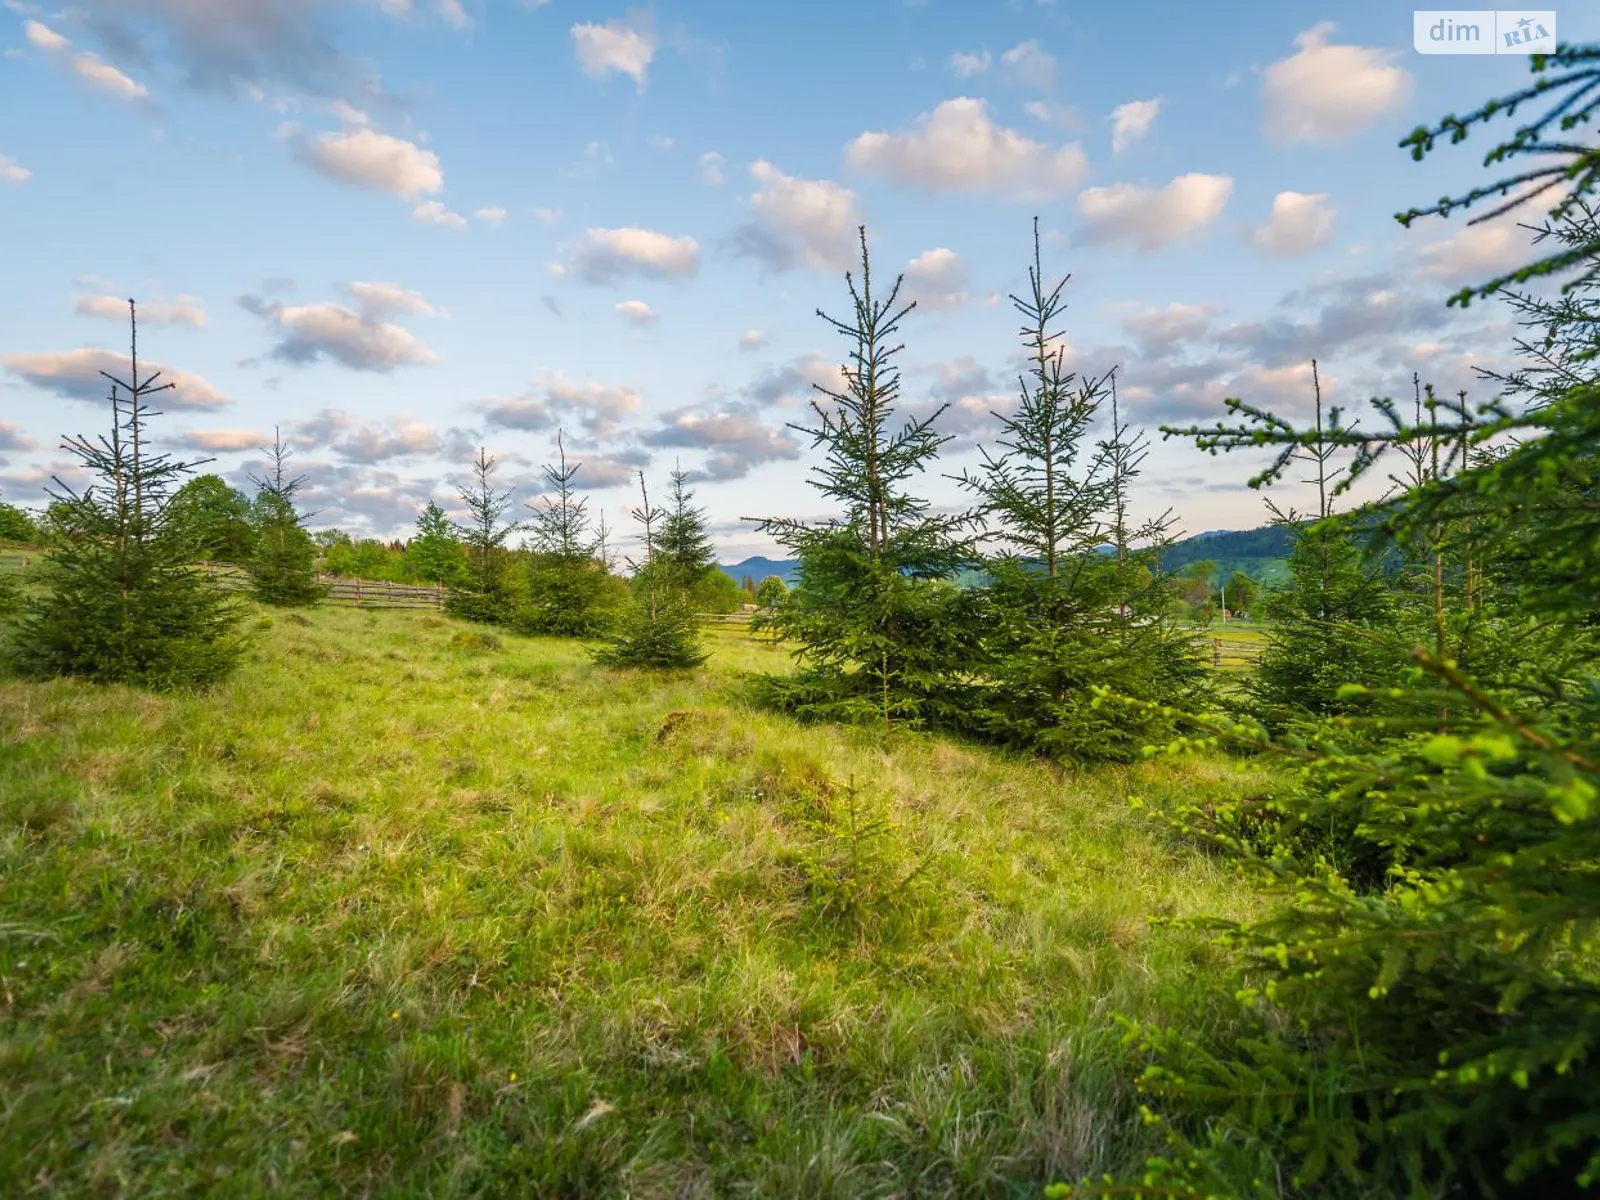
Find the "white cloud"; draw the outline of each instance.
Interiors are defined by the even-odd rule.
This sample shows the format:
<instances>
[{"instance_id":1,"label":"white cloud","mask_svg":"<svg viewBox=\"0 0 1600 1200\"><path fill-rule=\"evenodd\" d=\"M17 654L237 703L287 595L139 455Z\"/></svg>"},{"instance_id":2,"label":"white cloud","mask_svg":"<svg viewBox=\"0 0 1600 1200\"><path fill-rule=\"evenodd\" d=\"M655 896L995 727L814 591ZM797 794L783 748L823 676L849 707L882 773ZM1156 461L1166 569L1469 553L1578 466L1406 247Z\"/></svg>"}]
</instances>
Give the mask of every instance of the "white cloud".
<instances>
[{"instance_id":1,"label":"white cloud","mask_svg":"<svg viewBox=\"0 0 1600 1200\"><path fill-rule=\"evenodd\" d=\"M37 48L53 53L63 51L70 46L69 40L38 21L28 20L23 27L27 41Z\"/></svg>"},{"instance_id":2,"label":"white cloud","mask_svg":"<svg viewBox=\"0 0 1600 1200\"><path fill-rule=\"evenodd\" d=\"M467 228L467 221L459 214L450 210L438 200L428 200L415 205L411 217L419 222L459 231Z\"/></svg>"},{"instance_id":3,"label":"white cloud","mask_svg":"<svg viewBox=\"0 0 1600 1200\"><path fill-rule=\"evenodd\" d=\"M1015 46L1003 53L1000 60L1002 77L1007 83L1040 91L1048 91L1052 87L1057 63L1053 56L1044 50L1037 40L1029 40Z\"/></svg>"},{"instance_id":4,"label":"white cloud","mask_svg":"<svg viewBox=\"0 0 1600 1200\"><path fill-rule=\"evenodd\" d=\"M577 248L569 262L552 264L551 272L560 276L574 276L584 283L599 285L613 283L630 276L664 279L685 279L698 273L700 255L697 240L688 236L675 237L648 229L629 227L614 229L590 228L586 233L586 242Z\"/></svg>"},{"instance_id":5,"label":"white cloud","mask_svg":"<svg viewBox=\"0 0 1600 1200\"><path fill-rule=\"evenodd\" d=\"M141 324L178 325L200 328L206 324L206 314L193 296L179 296L172 300L150 300L138 302L137 314ZM75 297L74 310L79 315L90 316L125 323L130 319L127 299L109 295L80 294Z\"/></svg>"},{"instance_id":6,"label":"white cloud","mask_svg":"<svg viewBox=\"0 0 1600 1200\"><path fill-rule=\"evenodd\" d=\"M753 328L746 331L739 339L739 348L743 351L755 351L764 348L768 342L768 338L762 330Z\"/></svg>"},{"instance_id":7,"label":"white cloud","mask_svg":"<svg viewBox=\"0 0 1600 1200\"><path fill-rule=\"evenodd\" d=\"M437 9L441 18L448 24L457 29L470 29L473 25L473 20L463 7L460 0L437 0Z\"/></svg>"},{"instance_id":8,"label":"white cloud","mask_svg":"<svg viewBox=\"0 0 1600 1200\"><path fill-rule=\"evenodd\" d=\"M542 223L551 224L558 222L562 216L562 210L557 207L537 207L530 210L530 214Z\"/></svg>"},{"instance_id":9,"label":"white cloud","mask_svg":"<svg viewBox=\"0 0 1600 1200\"><path fill-rule=\"evenodd\" d=\"M570 30L580 67L589 77L600 78L613 73L626 75L634 80L640 93L644 90L648 68L655 55L656 46L653 34L645 21L612 19L605 24L574 24Z\"/></svg>"},{"instance_id":10,"label":"white cloud","mask_svg":"<svg viewBox=\"0 0 1600 1200\"><path fill-rule=\"evenodd\" d=\"M966 287L968 273L966 265L957 253L947 248L940 247L925 251L910 262L904 272L906 286L903 295L905 299L916 301L920 308L945 309L958 307L969 298Z\"/></svg>"},{"instance_id":11,"label":"white cloud","mask_svg":"<svg viewBox=\"0 0 1600 1200\"><path fill-rule=\"evenodd\" d=\"M372 189L408 199L442 190L444 179L438 157L432 152L404 139L380 133L364 126L337 133L325 133L298 143L296 153L300 159L321 173L340 182Z\"/></svg>"},{"instance_id":12,"label":"white cloud","mask_svg":"<svg viewBox=\"0 0 1600 1200\"><path fill-rule=\"evenodd\" d=\"M242 306L272 323L281 338L269 353L273 359L305 366L326 358L351 369L387 373L400 366L430 364L440 359L405 328L377 318L375 311L395 311L394 306L412 303L401 297L415 295L400 289L388 292L393 285L372 284L364 285L366 297L354 292L366 307L361 313L336 303L293 305L267 303L255 297L243 297Z\"/></svg>"},{"instance_id":13,"label":"white cloud","mask_svg":"<svg viewBox=\"0 0 1600 1200\"><path fill-rule=\"evenodd\" d=\"M489 424L494 427L528 431L541 431L555 428L569 420L576 420L590 436L603 439L612 437L621 431L624 419L641 409L641 395L631 387L606 385L591 381L579 383L567 380L560 372L552 372L536 387L536 391L515 397L492 399L479 402Z\"/></svg>"},{"instance_id":14,"label":"white cloud","mask_svg":"<svg viewBox=\"0 0 1600 1200\"><path fill-rule=\"evenodd\" d=\"M658 315L646 302L639 300L629 300L618 303L614 307L617 312L636 327L647 327L655 324L658 319Z\"/></svg>"},{"instance_id":15,"label":"white cloud","mask_svg":"<svg viewBox=\"0 0 1600 1200\"><path fill-rule=\"evenodd\" d=\"M61 353L11 354L0 357L0 364L30 384L69 399L100 403L108 397L110 384L101 375L102 370L126 381L131 367L129 356L100 349L81 348ZM174 389L160 394L161 407L175 409L215 409L232 402L203 377L141 359L140 373L161 372L156 384L173 383Z\"/></svg>"},{"instance_id":16,"label":"white cloud","mask_svg":"<svg viewBox=\"0 0 1600 1200\"><path fill-rule=\"evenodd\" d=\"M1122 324L1141 344L1149 352L1163 351L1180 342L1197 340L1208 332L1214 310L1211 305L1171 302L1164 308L1148 307L1133 313L1123 319Z\"/></svg>"},{"instance_id":17,"label":"white cloud","mask_svg":"<svg viewBox=\"0 0 1600 1200\"><path fill-rule=\"evenodd\" d=\"M499 226L504 222L507 216L507 211L504 207L492 206L475 209L473 214L476 219L492 226Z\"/></svg>"},{"instance_id":18,"label":"white cloud","mask_svg":"<svg viewBox=\"0 0 1600 1200\"><path fill-rule=\"evenodd\" d=\"M1151 99L1131 101L1117 106L1111 113L1113 153L1119 153L1142 139L1152 126L1161 109L1162 101L1159 96Z\"/></svg>"},{"instance_id":19,"label":"white cloud","mask_svg":"<svg viewBox=\"0 0 1600 1200\"><path fill-rule=\"evenodd\" d=\"M1081 116L1074 107L1041 100L1030 100L1023 104L1023 112L1044 124L1057 126L1064 129L1076 129L1081 127Z\"/></svg>"},{"instance_id":20,"label":"white cloud","mask_svg":"<svg viewBox=\"0 0 1600 1200\"><path fill-rule=\"evenodd\" d=\"M955 52L950 59L950 67L959 79L966 79L988 71L992 63L992 57L988 50L975 53L969 52Z\"/></svg>"},{"instance_id":21,"label":"white cloud","mask_svg":"<svg viewBox=\"0 0 1600 1200\"><path fill-rule=\"evenodd\" d=\"M1020 200L1049 200L1077 187L1086 172L1086 159L1079 144L1052 147L990 121L984 101L965 97L948 100L918 118L915 129L905 133L867 132L860 135L846 147L846 159L854 168L886 176L897 183L943 191L998 191Z\"/></svg>"},{"instance_id":22,"label":"white cloud","mask_svg":"<svg viewBox=\"0 0 1600 1200\"><path fill-rule=\"evenodd\" d=\"M426 423L402 416L391 423L375 424L369 423L355 426L331 444L333 450L351 461L369 464L392 459L439 453L445 445L436 431Z\"/></svg>"},{"instance_id":23,"label":"white cloud","mask_svg":"<svg viewBox=\"0 0 1600 1200\"><path fill-rule=\"evenodd\" d=\"M1411 95L1412 77L1395 63L1396 51L1327 43L1336 26L1324 21L1296 37L1298 52L1267 67L1259 93L1264 106L1263 129L1268 139L1279 144L1302 142L1323 144L1341 141L1364 129L1384 113L1401 105Z\"/></svg>"},{"instance_id":24,"label":"white cloud","mask_svg":"<svg viewBox=\"0 0 1600 1200\"><path fill-rule=\"evenodd\" d=\"M1085 222L1080 240L1092 242L1127 241L1148 252L1194 233L1214 221L1221 214L1233 189L1230 177L1194 173L1179 176L1159 190L1124 183L1087 189L1078 196L1078 209Z\"/></svg>"},{"instance_id":25,"label":"white cloud","mask_svg":"<svg viewBox=\"0 0 1600 1200\"><path fill-rule=\"evenodd\" d=\"M721 481L742 478L755 467L774 460L799 458L801 451L799 443L786 431L770 427L753 414L735 409L706 409L690 406L663 413L661 427L643 436L645 444L656 447L701 448L710 451L703 467L689 474L694 480Z\"/></svg>"},{"instance_id":26,"label":"white cloud","mask_svg":"<svg viewBox=\"0 0 1600 1200\"><path fill-rule=\"evenodd\" d=\"M115 67L103 61L94 52L72 52L70 40L42 23L30 20L25 23L24 30L27 41L35 47L62 59L73 73L96 89L124 102L147 102L150 94L145 87Z\"/></svg>"},{"instance_id":27,"label":"white cloud","mask_svg":"<svg viewBox=\"0 0 1600 1200\"><path fill-rule=\"evenodd\" d=\"M1269 218L1254 231L1255 245L1273 254L1288 257L1306 254L1325 244L1332 236L1336 212L1327 202L1326 193L1307 194L1284 190L1274 197Z\"/></svg>"},{"instance_id":28,"label":"white cloud","mask_svg":"<svg viewBox=\"0 0 1600 1200\"><path fill-rule=\"evenodd\" d=\"M365 315L374 318L403 314L430 316L436 315L435 310L420 293L389 282L354 281L344 285L342 290L355 299Z\"/></svg>"},{"instance_id":29,"label":"white cloud","mask_svg":"<svg viewBox=\"0 0 1600 1200\"><path fill-rule=\"evenodd\" d=\"M25 182L32 177L32 172L6 155L0 155L0 180L19 184Z\"/></svg>"},{"instance_id":30,"label":"white cloud","mask_svg":"<svg viewBox=\"0 0 1600 1200\"><path fill-rule=\"evenodd\" d=\"M650 145L654 148L661 151L667 151L672 149L676 144L676 140L670 136L659 134L651 134L648 139Z\"/></svg>"},{"instance_id":31,"label":"white cloud","mask_svg":"<svg viewBox=\"0 0 1600 1200\"><path fill-rule=\"evenodd\" d=\"M1505 220L1477 225L1464 225L1451 234L1418 247L1419 276L1452 284L1480 283L1530 262L1534 253L1530 235L1512 221Z\"/></svg>"},{"instance_id":32,"label":"white cloud","mask_svg":"<svg viewBox=\"0 0 1600 1200\"><path fill-rule=\"evenodd\" d=\"M187 430L180 433L175 440L182 446L214 452L232 452L262 449L272 442L271 436L261 431L232 429L208 429L204 430Z\"/></svg>"},{"instance_id":33,"label":"white cloud","mask_svg":"<svg viewBox=\"0 0 1600 1200\"><path fill-rule=\"evenodd\" d=\"M701 180L711 186L721 186L725 184L726 177L722 169L724 158L719 152L707 152L700 156L698 162Z\"/></svg>"},{"instance_id":34,"label":"white cloud","mask_svg":"<svg viewBox=\"0 0 1600 1200\"><path fill-rule=\"evenodd\" d=\"M760 186L749 202L754 219L735 234L736 250L777 270L786 270L799 263L818 270L844 270L855 261L856 230L863 223L854 192L832 181L803 179L791 176L765 160L758 160L749 170Z\"/></svg>"}]
</instances>

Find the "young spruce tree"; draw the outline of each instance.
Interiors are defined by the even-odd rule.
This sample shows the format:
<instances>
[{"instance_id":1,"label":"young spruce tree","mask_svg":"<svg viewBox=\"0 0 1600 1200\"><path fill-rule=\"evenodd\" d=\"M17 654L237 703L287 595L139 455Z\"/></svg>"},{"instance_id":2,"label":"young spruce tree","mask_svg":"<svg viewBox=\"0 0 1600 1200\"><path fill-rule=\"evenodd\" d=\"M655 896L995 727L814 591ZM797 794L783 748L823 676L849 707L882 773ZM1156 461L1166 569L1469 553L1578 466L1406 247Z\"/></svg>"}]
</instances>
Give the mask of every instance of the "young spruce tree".
<instances>
[{"instance_id":1,"label":"young spruce tree","mask_svg":"<svg viewBox=\"0 0 1600 1200\"><path fill-rule=\"evenodd\" d=\"M640 477L642 504L631 513L643 528L645 559L634 566L630 603L624 611L618 632L607 645L593 652L593 659L601 665L656 668L691 668L702 664L708 656L704 643L704 633L679 565L666 557L657 538L656 525L664 522L667 514L651 505L642 471Z\"/></svg>"},{"instance_id":2,"label":"young spruce tree","mask_svg":"<svg viewBox=\"0 0 1600 1200\"><path fill-rule=\"evenodd\" d=\"M235 602L192 563L196 547L185 527L172 520L169 501L176 484L201 463L177 461L148 447L149 398L175 385L157 383L160 372L140 376L135 305L130 299L131 352L127 379L110 376L110 435L66 437L63 446L94 481L80 494L57 479L51 495L52 549L39 566L10 646L20 668L33 675L77 675L101 682L122 682L159 690L199 687L219 680L234 668L243 650L236 630L241 614Z\"/></svg>"},{"instance_id":3,"label":"young spruce tree","mask_svg":"<svg viewBox=\"0 0 1600 1200\"><path fill-rule=\"evenodd\" d=\"M447 595L446 610L452 615L468 620L494 624L510 621L517 605L517 589L511 581L506 541L523 526L503 521L512 504L512 491L497 491L493 479L497 461L482 447L472 465L472 481L458 492L469 513L468 521L455 527L467 550L467 566L462 581Z\"/></svg>"},{"instance_id":4,"label":"young spruce tree","mask_svg":"<svg viewBox=\"0 0 1600 1200\"><path fill-rule=\"evenodd\" d=\"M274 445L264 450L270 462L266 473L250 480L257 489L251 512L254 546L247 568L253 595L264 603L288 607L314 604L326 594L326 589L317 582L315 571L316 547L295 502L306 478L287 474L287 464L293 453L284 445L276 427Z\"/></svg>"},{"instance_id":5,"label":"young spruce tree","mask_svg":"<svg viewBox=\"0 0 1600 1200\"><path fill-rule=\"evenodd\" d=\"M814 524L788 518L760 518L758 527L784 545L799 562L797 584L782 603L755 622L791 643L800 668L793 676L768 678L762 685L769 700L799 714L816 718L916 723L955 717L962 706L965 675L978 654L975 598L949 580L971 558L966 517L931 514L929 503L911 492L910 481L933 465L944 438L933 427L943 408L893 429L901 381L893 360L902 347L893 341L912 304L896 309L900 278L882 300L874 295L864 227L860 229L861 281L846 273L854 314L848 322L817 314L852 343L841 391L814 385L824 400L812 399L815 426L791 426L824 451L824 464L812 470L813 486L844 509L841 516Z\"/></svg>"},{"instance_id":6,"label":"young spruce tree","mask_svg":"<svg viewBox=\"0 0 1600 1200\"><path fill-rule=\"evenodd\" d=\"M624 582L611 574L600 556L600 539L588 516L586 499L577 495L575 483L581 463L566 460L563 435L558 431L558 463L543 467L547 489L538 506L526 504L533 512L529 527L526 592L512 621L519 632L535 635L589 638L604 636L614 629L627 594Z\"/></svg>"},{"instance_id":7,"label":"young spruce tree","mask_svg":"<svg viewBox=\"0 0 1600 1200\"><path fill-rule=\"evenodd\" d=\"M1136 591L1136 563L1101 551L1111 547L1134 467L1119 450L1126 433L1113 421L1112 438L1095 445L1088 440L1110 390L1110 375L1082 378L1065 369L1065 345L1057 326L1067 276L1048 289L1042 271L1038 222L1035 218L1030 296L1010 298L1023 317L1029 366L1014 413L996 417L1002 427L998 454L984 447L981 467L957 478L975 496L994 551L983 559L988 577L983 696L964 713L963 728L989 739L1071 759L1131 759L1148 741L1169 736L1162 723L1095 704L1094 687L1112 685L1124 694L1164 702L1182 696L1192 704L1203 669L1193 645L1170 625L1129 623L1123 613Z\"/></svg>"}]
</instances>

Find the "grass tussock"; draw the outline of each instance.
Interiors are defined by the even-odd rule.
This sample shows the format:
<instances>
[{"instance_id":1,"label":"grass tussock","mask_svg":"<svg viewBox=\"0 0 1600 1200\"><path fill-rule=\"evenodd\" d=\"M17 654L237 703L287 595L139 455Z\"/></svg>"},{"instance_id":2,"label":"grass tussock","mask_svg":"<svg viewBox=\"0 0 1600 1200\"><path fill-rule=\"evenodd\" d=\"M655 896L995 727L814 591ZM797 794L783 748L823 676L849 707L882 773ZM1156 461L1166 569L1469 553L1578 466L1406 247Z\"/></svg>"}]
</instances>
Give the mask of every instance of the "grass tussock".
<instances>
[{"instance_id":1,"label":"grass tussock","mask_svg":"<svg viewBox=\"0 0 1600 1200\"><path fill-rule=\"evenodd\" d=\"M1250 904L1225 866L1162 840L1128 810L1127 794L1224 793L1242 786L1239 768L1201 762L1071 772L905 733L797 725L741 704L741 673L784 669L780 651L717 635L709 668L697 674L611 671L591 664L577 643L507 637L491 647L477 631L441 619L325 608L256 628L248 666L209 695L171 698L76 683L0 680L0 1192L325 1195L327 1191L658 1196L1008 1195L1029 1184L1127 1166L1145 1148L1110 1015L1182 1001L1162 988L1207 970L1206 948L1160 927L1160 916L1240 912Z\"/></svg>"}]
</instances>

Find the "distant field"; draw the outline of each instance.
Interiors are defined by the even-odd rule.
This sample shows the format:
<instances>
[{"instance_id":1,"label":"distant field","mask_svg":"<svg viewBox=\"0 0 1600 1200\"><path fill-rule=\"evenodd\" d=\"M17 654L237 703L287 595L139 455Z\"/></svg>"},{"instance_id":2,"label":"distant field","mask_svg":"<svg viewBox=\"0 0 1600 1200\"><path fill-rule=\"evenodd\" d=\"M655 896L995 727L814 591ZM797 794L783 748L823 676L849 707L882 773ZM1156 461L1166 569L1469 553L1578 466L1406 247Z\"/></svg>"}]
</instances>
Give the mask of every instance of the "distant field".
<instances>
[{"instance_id":1,"label":"distant field","mask_svg":"<svg viewBox=\"0 0 1600 1200\"><path fill-rule=\"evenodd\" d=\"M249 662L213 695L174 699L66 682L0 684L0 1193L322 1195L327 1194L715 1196L1030 1195L1046 1180L1132 1165L1149 1149L1110 1014L1190 1006L1211 952L1151 918L1249 910L1252 900L1226 866L1171 844L1128 807L1127 796L1224 795L1261 781L1219 760L1069 772L914 735L798 725L743 705L742 673L785 669L786 653L719 630L708 670L693 676L630 675L595 668L573 643L506 637L501 651L455 646L459 624L427 614L328 608L261 618ZM851 840L849 783L857 786L857 827L885 818L882 834Z\"/></svg>"}]
</instances>

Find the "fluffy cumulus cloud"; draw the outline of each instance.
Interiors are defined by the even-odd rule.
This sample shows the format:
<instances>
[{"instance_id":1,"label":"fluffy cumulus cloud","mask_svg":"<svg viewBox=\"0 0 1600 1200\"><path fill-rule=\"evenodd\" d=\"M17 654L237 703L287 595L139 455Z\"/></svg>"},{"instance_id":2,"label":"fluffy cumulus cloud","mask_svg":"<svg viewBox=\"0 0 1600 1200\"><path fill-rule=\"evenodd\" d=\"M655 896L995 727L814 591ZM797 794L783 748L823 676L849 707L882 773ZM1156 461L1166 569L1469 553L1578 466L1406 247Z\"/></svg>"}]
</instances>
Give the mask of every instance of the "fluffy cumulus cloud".
<instances>
[{"instance_id":1,"label":"fluffy cumulus cloud","mask_svg":"<svg viewBox=\"0 0 1600 1200\"><path fill-rule=\"evenodd\" d=\"M365 126L305 138L296 137L295 152L299 159L320 173L338 182L383 192L405 199L413 199L442 190L444 178L437 155L405 139L381 133Z\"/></svg>"},{"instance_id":2,"label":"fluffy cumulus cloud","mask_svg":"<svg viewBox=\"0 0 1600 1200\"><path fill-rule=\"evenodd\" d=\"M273 359L297 365L308 365L325 359L352 369L386 374L401 366L430 364L440 359L407 329L380 318L370 306L358 311L337 303L328 302L299 305L288 305L254 296L244 296L240 306L271 323L278 338L268 355Z\"/></svg>"},{"instance_id":3,"label":"fluffy cumulus cloud","mask_svg":"<svg viewBox=\"0 0 1600 1200\"><path fill-rule=\"evenodd\" d=\"M983 100L961 97L942 102L933 111L920 116L911 130L899 133L864 132L846 147L846 161L855 169L882 176L902 185L946 192L994 192L1018 200L1050 200L1078 186L1088 169L1081 145L1049 146L992 121Z\"/></svg>"},{"instance_id":4,"label":"fluffy cumulus cloud","mask_svg":"<svg viewBox=\"0 0 1600 1200\"><path fill-rule=\"evenodd\" d=\"M801 452L800 444L787 431L771 427L753 412L739 406L686 406L663 413L660 427L645 434L642 440L649 446L706 450L707 454L702 468L689 472L693 480L720 481L742 478L756 467L773 461L797 459Z\"/></svg>"},{"instance_id":5,"label":"fluffy cumulus cloud","mask_svg":"<svg viewBox=\"0 0 1600 1200\"><path fill-rule=\"evenodd\" d=\"M343 285L342 290L355 300L365 315L379 319L400 314L428 316L436 315L435 310L420 293L391 282L355 281Z\"/></svg>"},{"instance_id":6,"label":"fluffy cumulus cloud","mask_svg":"<svg viewBox=\"0 0 1600 1200\"><path fill-rule=\"evenodd\" d=\"M10 157L0 154L0 182L19 184L24 183L32 177L32 172Z\"/></svg>"},{"instance_id":7,"label":"fluffy cumulus cloud","mask_svg":"<svg viewBox=\"0 0 1600 1200\"><path fill-rule=\"evenodd\" d=\"M699 271L700 247L694 237L670 235L647 229L630 227L613 229L592 228L586 231L586 240L574 249L567 261L552 264L550 270L556 275L576 278L583 283L598 286L614 284L628 278L679 280L690 278Z\"/></svg>"},{"instance_id":8,"label":"fluffy cumulus cloud","mask_svg":"<svg viewBox=\"0 0 1600 1200\"><path fill-rule=\"evenodd\" d=\"M1296 53L1267 67L1259 90L1264 110L1263 129L1268 138L1279 145L1300 142L1327 144L1346 140L1401 104L1411 95L1412 77L1393 62L1397 56L1394 51L1328 42L1336 26L1324 21L1296 37Z\"/></svg>"},{"instance_id":9,"label":"fluffy cumulus cloud","mask_svg":"<svg viewBox=\"0 0 1600 1200\"><path fill-rule=\"evenodd\" d=\"M645 88L647 72L656 52L656 41L647 19L641 14L635 14L626 19L613 19L603 24L575 24L569 29L580 68L590 77L603 78L612 74L622 74L632 79L641 93Z\"/></svg>"},{"instance_id":10,"label":"fluffy cumulus cloud","mask_svg":"<svg viewBox=\"0 0 1600 1200\"><path fill-rule=\"evenodd\" d=\"M950 309L958 307L968 300L967 284L969 271L966 264L956 252L946 248L938 247L926 251L914 258L905 269L902 297L925 309Z\"/></svg>"},{"instance_id":11,"label":"fluffy cumulus cloud","mask_svg":"<svg viewBox=\"0 0 1600 1200\"><path fill-rule=\"evenodd\" d=\"M221 428L217 429L191 429L179 433L175 440L180 446L216 453L227 452L258 451L272 443L272 435L258 430Z\"/></svg>"},{"instance_id":12,"label":"fluffy cumulus cloud","mask_svg":"<svg viewBox=\"0 0 1600 1200\"><path fill-rule=\"evenodd\" d=\"M0 356L0 365L27 383L65 398L97 403L104 402L109 394L110 383L101 375L102 371L124 380L128 380L131 362L127 355L99 349L81 348L60 353L19 353ZM160 394L161 408L205 410L225 407L231 401L203 377L141 358L140 375L159 372L158 384L173 383L174 389Z\"/></svg>"},{"instance_id":13,"label":"fluffy cumulus cloud","mask_svg":"<svg viewBox=\"0 0 1600 1200\"><path fill-rule=\"evenodd\" d=\"M1015 407L1016 395L988 368L968 354L953 359L920 366L907 372L909 378L925 378L929 381L920 388L922 396L904 405L905 415L913 419L927 418L937 413L936 429L952 439L947 446L948 453L958 453L971 448L995 432L996 424L994 413L1008 413Z\"/></svg>"},{"instance_id":14,"label":"fluffy cumulus cloud","mask_svg":"<svg viewBox=\"0 0 1600 1200\"><path fill-rule=\"evenodd\" d=\"M738 348L742 351L758 351L766 347L769 339L761 329L751 328L741 335Z\"/></svg>"},{"instance_id":15,"label":"fluffy cumulus cloud","mask_svg":"<svg viewBox=\"0 0 1600 1200\"><path fill-rule=\"evenodd\" d=\"M654 325L658 319L658 313L647 303L641 300L626 300L615 305L615 311L634 327L643 328Z\"/></svg>"},{"instance_id":16,"label":"fluffy cumulus cloud","mask_svg":"<svg viewBox=\"0 0 1600 1200\"><path fill-rule=\"evenodd\" d=\"M606 385L595 381L575 382L556 372L547 376L531 391L515 397L493 398L478 402L488 424L496 428L526 431L544 431L575 424L592 438L611 439L621 433L625 420L642 408L642 398L636 389L625 386Z\"/></svg>"},{"instance_id":17,"label":"fluffy cumulus cloud","mask_svg":"<svg viewBox=\"0 0 1600 1200\"><path fill-rule=\"evenodd\" d=\"M103 94L120 101L132 103L148 103L150 98L147 88L93 52L75 50L70 40L51 28L37 21L29 20L24 24L24 33L29 44L57 59L82 81Z\"/></svg>"},{"instance_id":18,"label":"fluffy cumulus cloud","mask_svg":"<svg viewBox=\"0 0 1600 1200\"><path fill-rule=\"evenodd\" d=\"M1161 97L1131 101L1115 107L1111 114L1113 153L1120 153L1142 139L1153 126L1162 106Z\"/></svg>"},{"instance_id":19,"label":"fluffy cumulus cloud","mask_svg":"<svg viewBox=\"0 0 1600 1200\"><path fill-rule=\"evenodd\" d=\"M1259 248L1276 255L1290 257L1306 254L1326 244L1332 236L1336 213L1328 203L1326 193L1307 194L1285 190L1275 195L1268 219L1255 229L1254 242Z\"/></svg>"},{"instance_id":20,"label":"fluffy cumulus cloud","mask_svg":"<svg viewBox=\"0 0 1600 1200\"><path fill-rule=\"evenodd\" d=\"M759 187L750 199L751 219L739 228L732 238L734 253L757 260L771 270L783 271L801 265L831 272L847 269L856 259L855 241L862 218L854 192L832 181L803 179L788 175L769 162L760 159L749 168Z\"/></svg>"},{"instance_id":21,"label":"fluffy cumulus cloud","mask_svg":"<svg viewBox=\"0 0 1600 1200\"><path fill-rule=\"evenodd\" d=\"M424 455L438 454L445 447L441 436L429 425L402 415L391 422L356 424L331 443L333 449L349 461L369 464Z\"/></svg>"},{"instance_id":22,"label":"fluffy cumulus cloud","mask_svg":"<svg viewBox=\"0 0 1600 1200\"><path fill-rule=\"evenodd\" d=\"M137 314L141 324L176 325L199 328L206 324L206 313L193 296L180 296L170 300L158 299L138 301ZM80 315L106 319L125 324L129 319L128 299L104 294L77 294L74 303L74 311Z\"/></svg>"},{"instance_id":23,"label":"fluffy cumulus cloud","mask_svg":"<svg viewBox=\"0 0 1600 1200\"><path fill-rule=\"evenodd\" d=\"M1450 284L1481 283L1532 261L1533 249L1529 233L1510 219L1475 225L1464 225L1448 235L1420 246L1417 252L1420 276Z\"/></svg>"},{"instance_id":24,"label":"fluffy cumulus cloud","mask_svg":"<svg viewBox=\"0 0 1600 1200\"><path fill-rule=\"evenodd\" d=\"M492 227L497 227L504 223L507 216L507 209L497 206L489 206L475 209L473 215L479 221Z\"/></svg>"},{"instance_id":25,"label":"fluffy cumulus cloud","mask_svg":"<svg viewBox=\"0 0 1600 1200\"><path fill-rule=\"evenodd\" d=\"M1126 241L1147 252L1190 236L1213 222L1222 212L1232 192L1233 183L1230 177L1195 173L1179 176L1162 188L1152 189L1124 183L1087 189L1078 196L1078 211L1084 222L1080 237L1087 242Z\"/></svg>"}]
</instances>

